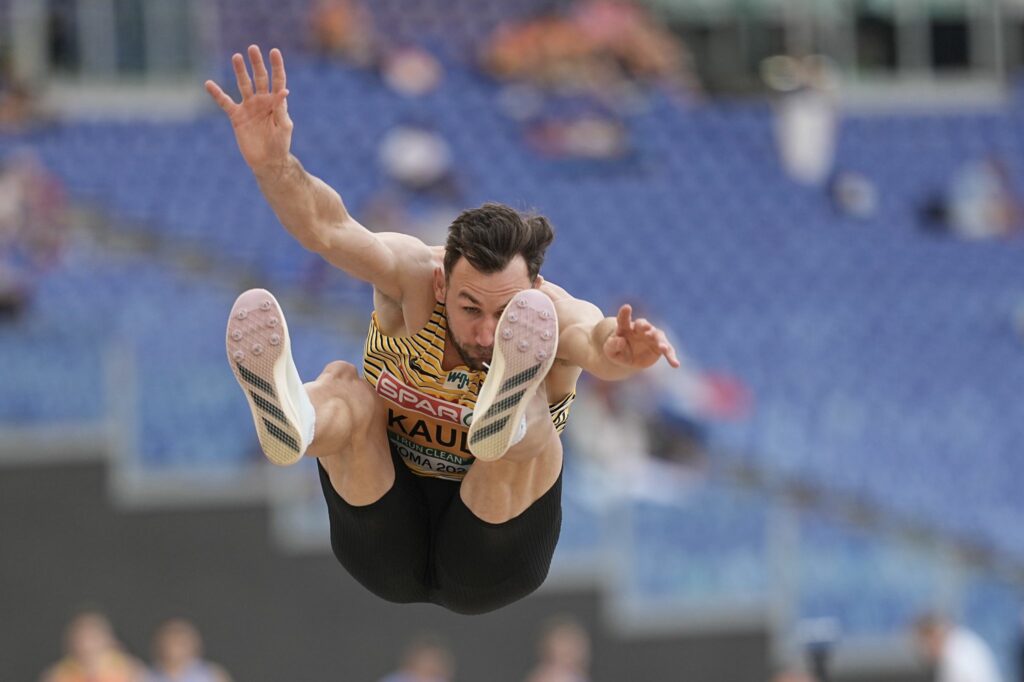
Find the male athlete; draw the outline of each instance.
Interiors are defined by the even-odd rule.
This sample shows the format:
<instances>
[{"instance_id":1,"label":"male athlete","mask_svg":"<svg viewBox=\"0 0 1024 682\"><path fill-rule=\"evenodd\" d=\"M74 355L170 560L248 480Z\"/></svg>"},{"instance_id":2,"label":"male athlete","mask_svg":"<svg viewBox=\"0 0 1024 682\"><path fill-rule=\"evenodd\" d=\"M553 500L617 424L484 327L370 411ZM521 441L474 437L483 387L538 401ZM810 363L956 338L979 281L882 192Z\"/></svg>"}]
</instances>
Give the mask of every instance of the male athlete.
<instances>
[{"instance_id":1,"label":"male athlete","mask_svg":"<svg viewBox=\"0 0 1024 682\"><path fill-rule=\"evenodd\" d=\"M526 216L494 203L463 212L451 225L445 247L431 247L406 234L369 232L348 213L338 193L306 171L289 151L293 124L287 112L286 74L280 50L270 51L271 79L257 45L248 47L252 78L240 53L231 58L242 100L237 104L215 83L207 80L205 89L230 118L240 151L281 223L302 245L350 275L373 284L374 307L364 353L362 378L354 365L333 361L314 382L302 384L292 361L287 326L276 300L265 290L245 291L233 306L227 328L228 359L251 407L261 446L272 463L291 464L305 455L317 457L331 523L332 548L339 562L367 589L392 603L433 602L458 613L475 614L497 609L532 593L546 577L560 529L562 452L560 438L582 369L606 380L622 379L664 357L674 368L680 365L664 334L623 305L617 317L606 317L592 304L576 299L538 274L553 233L546 219Z\"/></svg>"}]
</instances>

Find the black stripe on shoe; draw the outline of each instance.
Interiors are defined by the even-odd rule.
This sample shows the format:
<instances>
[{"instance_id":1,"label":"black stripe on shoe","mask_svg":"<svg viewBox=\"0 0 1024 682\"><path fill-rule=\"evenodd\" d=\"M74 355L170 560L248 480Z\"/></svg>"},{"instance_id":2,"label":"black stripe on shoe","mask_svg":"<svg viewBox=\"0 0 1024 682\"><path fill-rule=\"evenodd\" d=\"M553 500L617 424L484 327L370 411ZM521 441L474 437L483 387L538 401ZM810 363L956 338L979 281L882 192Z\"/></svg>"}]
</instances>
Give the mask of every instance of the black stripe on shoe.
<instances>
[{"instance_id":1,"label":"black stripe on shoe","mask_svg":"<svg viewBox=\"0 0 1024 682\"><path fill-rule=\"evenodd\" d=\"M471 443L475 443L485 439L501 431L510 418L507 415L477 430L473 435L471 439Z\"/></svg>"},{"instance_id":2,"label":"black stripe on shoe","mask_svg":"<svg viewBox=\"0 0 1024 682\"><path fill-rule=\"evenodd\" d=\"M240 364L236 364L237 369L244 380L268 394L276 400L277 397L273 387L270 383L259 377L249 370L244 367Z\"/></svg>"},{"instance_id":3,"label":"black stripe on shoe","mask_svg":"<svg viewBox=\"0 0 1024 682\"><path fill-rule=\"evenodd\" d=\"M297 453L299 453L300 449L298 443L293 437L286 433L279 427L265 417L261 418L268 432L285 445Z\"/></svg>"},{"instance_id":4,"label":"black stripe on shoe","mask_svg":"<svg viewBox=\"0 0 1024 682\"><path fill-rule=\"evenodd\" d=\"M523 397L525 393L525 389L512 395L506 397L492 405L483 416L484 419L491 418L517 405Z\"/></svg>"},{"instance_id":5,"label":"black stripe on shoe","mask_svg":"<svg viewBox=\"0 0 1024 682\"><path fill-rule=\"evenodd\" d=\"M249 393L256 405L261 409L277 419L283 424L287 425L289 422L282 410L276 405L250 389Z\"/></svg>"},{"instance_id":6,"label":"black stripe on shoe","mask_svg":"<svg viewBox=\"0 0 1024 682\"><path fill-rule=\"evenodd\" d=\"M534 378L541 368L540 363L519 373L509 378L503 383L498 392L499 394L516 387Z\"/></svg>"}]
</instances>

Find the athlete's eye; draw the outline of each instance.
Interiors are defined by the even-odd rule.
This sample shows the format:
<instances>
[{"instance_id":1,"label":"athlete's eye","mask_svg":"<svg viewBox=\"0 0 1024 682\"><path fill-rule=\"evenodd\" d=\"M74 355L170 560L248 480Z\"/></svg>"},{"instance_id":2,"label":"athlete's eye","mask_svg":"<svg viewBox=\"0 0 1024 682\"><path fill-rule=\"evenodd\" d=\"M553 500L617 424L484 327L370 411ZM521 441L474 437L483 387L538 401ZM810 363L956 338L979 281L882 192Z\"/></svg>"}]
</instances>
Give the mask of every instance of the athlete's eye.
<instances>
[{"instance_id":1,"label":"athlete's eye","mask_svg":"<svg viewBox=\"0 0 1024 682\"><path fill-rule=\"evenodd\" d=\"M479 308L473 307L463 307L463 310L467 313L472 315L479 314L480 310Z\"/></svg>"}]
</instances>

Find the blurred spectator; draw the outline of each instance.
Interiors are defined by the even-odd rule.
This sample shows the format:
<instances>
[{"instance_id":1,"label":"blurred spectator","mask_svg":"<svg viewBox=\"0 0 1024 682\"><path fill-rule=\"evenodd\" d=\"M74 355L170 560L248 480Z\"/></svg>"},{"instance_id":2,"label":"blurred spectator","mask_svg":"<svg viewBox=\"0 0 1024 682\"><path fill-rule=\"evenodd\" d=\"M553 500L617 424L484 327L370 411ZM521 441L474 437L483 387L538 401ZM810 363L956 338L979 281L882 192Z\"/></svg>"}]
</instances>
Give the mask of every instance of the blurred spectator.
<instances>
[{"instance_id":1,"label":"blurred spectator","mask_svg":"<svg viewBox=\"0 0 1024 682\"><path fill-rule=\"evenodd\" d=\"M644 90L653 85L674 94L691 94L698 90L685 46L640 4L624 0L579 0L560 13L546 12L524 22L500 25L481 51L481 64L489 74L508 85L498 98L503 111L524 124L525 141L532 149L547 157L590 160L620 159L628 155L632 147L622 118L646 105Z\"/></svg>"},{"instance_id":2,"label":"blurred spectator","mask_svg":"<svg viewBox=\"0 0 1024 682\"><path fill-rule=\"evenodd\" d=\"M964 239L984 239L1008 236L1022 228L1024 215L1024 208L1012 188L1007 167L1001 159L995 156L966 164L955 174L945 194L933 198L923 207L922 216L926 228L948 233Z\"/></svg>"},{"instance_id":3,"label":"blurred spectator","mask_svg":"<svg viewBox=\"0 0 1024 682\"><path fill-rule=\"evenodd\" d=\"M219 665L202 660L202 642L200 634L193 624L183 619L170 619L161 624L153 638L153 649L154 663L145 676L145 682L230 682L231 678Z\"/></svg>"},{"instance_id":4,"label":"blurred spectator","mask_svg":"<svg viewBox=\"0 0 1024 682\"><path fill-rule=\"evenodd\" d=\"M683 42L660 23L639 3L628 0L582 0L573 6L570 15L574 23L596 49L606 51L620 64L627 76L637 81L659 84L673 91L696 93L699 89L691 57Z\"/></svg>"},{"instance_id":5,"label":"blurred spectator","mask_svg":"<svg viewBox=\"0 0 1024 682\"><path fill-rule=\"evenodd\" d=\"M431 194L445 199L458 200L459 192L453 169L453 158L450 146L437 130L419 124L407 123L395 126L387 132L382 140L378 151L380 164L388 176L403 189L418 194Z\"/></svg>"},{"instance_id":6,"label":"blurred spectator","mask_svg":"<svg viewBox=\"0 0 1024 682\"><path fill-rule=\"evenodd\" d=\"M442 64L430 53L420 47L408 46L392 50L384 57L381 67L383 80L393 91L408 97L422 96L436 89L444 76Z\"/></svg>"},{"instance_id":7,"label":"blurred spectator","mask_svg":"<svg viewBox=\"0 0 1024 682\"><path fill-rule=\"evenodd\" d=\"M311 40L314 51L326 56L339 58L357 66L369 68L378 62L378 42L373 24L372 16L359 0L315 0L310 9L310 18Z\"/></svg>"},{"instance_id":8,"label":"blurred spectator","mask_svg":"<svg viewBox=\"0 0 1024 682\"><path fill-rule=\"evenodd\" d=\"M624 500L643 500L666 504L682 501L701 476L702 455L699 442L703 437L703 433L689 433L684 435L677 431L666 434L669 425L663 424L649 394L642 387L634 390L625 387L625 383L602 381L588 378L585 390L579 390L573 409L573 426L567 433L570 452L579 455L579 474L586 482L583 501L596 510L612 509ZM685 453L683 461L674 459L681 452Z\"/></svg>"},{"instance_id":9,"label":"blurred spectator","mask_svg":"<svg viewBox=\"0 0 1024 682\"><path fill-rule=\"evenodd\" d=\"M839 621L832 617L803 619L797 623L796 633L806 660L806 668L809 672L809 677L816 682L831 682L831 662L841 635L841 627Z\"/></svg>"},{"instance_id":10,"label":"blurred spectator","mask_svg":"<svg viewBox=\"0 0 1024 682\"><path fill-rule=\"evenodd\" d=\"M934 669L936 682L1000 682L1001 678L993 655L989 647L976 634L965 628L954 624L945 618L935 614L924 614L916 620L913 627L915 642L921 654L930 668Z\"/></svg>"},{"instance_id":11,"label":"blurred spectator","mask_svg":"<svg viewBox=\"0 0 1024 682\"><path fill-rule=\"evenodd\" d=\"M579 85L584 85L592 77L587 71L596 67L588 60L591 50L585 35L565 19L550 15L543 15L520 24L504 24L499 27L482 50L481 61L485 70L499 80L529 82L544 88L554 88Z\"/></svg>"},{"instance_id":12,"label":"blurred spectator","mask_svg":"<svg viewBox=\"0 0 1024 682\"><path fill-rule=\"evenodd\" d=\"M818 682L807 672L801 668L797 667L787 667L776 673L772 678L772 682Z\"/></svg>"},{"instance_id":13,"label":"blurred spectator","mask_svg":"<svg viewBox=\"0 0 1024 682\"><path fill-rule=\"evenodd\" d=\"M39 109L38 98L31 85L15 75L8 59L0 54L0 133L17 133L22 132L40 122L43 118Z\"/></svg>"},{"instance_id":14,"label":"blurred spectator","mask_svg":"<svg viewBox=\"0 0 1024 682\"><path fill-rule=\"evenodd\" d=\"M574 92L587 91L600 96L608 96L631 83L659 84L676 91L694 92L698 89L688 52L681 41L653 18L647 10L638 4L624 0L579 0L564 14L545 13L524 22L499 26L481 52L481 62L485 70L499 80L528 82L545 89Z\"/></svg>"},{"instance_id":15,"label":"blurred spectator","mask_svg":"<svg viewBox=\"0 0 1024 682\"><path fill-rule=\"evenodd\" d=\"M422 636L413 640L406 650L399 669L383 678L379 682L450 682L454 675L455 666L453 657L449 650L436 638L428 636Z\"/></svg>"},{"instance_id":16,"label":"blurred spectator","mask_svg":"<svg viewBox=\"0 0 1024 682\"><path fill-rule=\"evenodd\" d=\"M588 503L597 508L617 504L623 497L669 504L685 502L688 492L703 479L706 462L704 450L706 423L710 421L741 419L751 408L752 399L749 388L731 376L703 371L680 354L682 367L674 369L656 364L628 382L603 382L586 376L586 390L579 390L573 410L573 427L567 431L571 452L581 455L582 475L587 478ZM683 346L666 331L675 349Z\"/></svg>"},{"instance_id":17,"label":"blurred spectator","mask_svg":"<svg viewBox=\"0 0 1024 682\"><path fill-rule=\"evenodd\" d=\"M126 653L115 637L109 622L103 614L93 611L86 611L74 617L67 628L65 636L65 657L45 672L41 678L42 682L142 682L144 669L141 663Z\"/></svg>"},{"instance_id":18,"label":"blurred spectator","mask_svg":"<svg viewBox=\"0 0 1024 682\"><path fill-rule=\"evenodd\" d=\"M59 261L68 226L63 188L57 179L46 170L31 151L20 151L0 161L0 317L16 317L29 302L38 279Z\"/></svg>"},{"instance_id":19,"label":"blurred spectator","mask_svg":"<svg viewBox=\"0 0 1024 682\"><path fill-rule=\"evenodd\" d=\"M375 231L391 231L412 234L429 244L443 244L447 236L447 228L458 213L463 194L455 169L453 153L446 139L433 127L421 123L409 122L395 126L386 133L379 146L378 157L381 167L392 182L371 197L363 211L367 224Z\"/></svg>"},{"instance_id":20,"label":"blurred spectator","mask_svg":"<svg viewBox=\"0 0 1024 682\"><path fill-rule=\"evenodd\" d=\"M421 96L436 89L444 76L442 64L430 53L421 47L410 45L399 47L388 44L384 37L375 31L372 14L359 0L315 0L310 9L311 40L314 51L325 56L342 60L358 67L375 70L392 90L407 97Z\"/></svg>"},{"instance_id":21,"label":"blurred spectator","mask_svg":"<svg viewBox=\"0 0 1024 682\"><path fill-rule=\"evenodd\" d=\"M560 617L550 622L544 630L539 643L539 661L527 677L525 682L588 682L590 678L590 667L591 645L589 634L577 621L566 617Z\"/></svg>"},{"instance_id":22,"label":"blurred spectator","mask_svg":"<svg viewBox=\"0 0 1024 682\"><path fill-rule=\"evenodd\" d=\"M734 420L744 418L752 408L753 397L749 388L740 379L724 373L703 371L696 362L681 356L682 368L672 369L662 363L655 364L641 375L651 383L651 392L656 398L663 411L701 421L712 420ZM665 329L670 342L677 350L683 347L667 325L658 325Z\"/></svg>"},{"instance_id":23,"label":"blurred spectator","mask_svg":"<svg viewBox=\"0 0 1024 682\"><path fill-rule=\"evenodd\" d=\"M527 142L535 151L544 156L559 158L572 158L598 160L610 160L624 157L629 150L629 146L625 128L622 123L614 118L593 113L565 120L549 119L536 121L527 128Z\"/></svg>"},{"instance_id":24,"label":"blurred spectator","mask_svg":"<svg viewBox=\"0 0 1024 682\"><path fill-rule=\"evenodd\" d=\"M838 88L837 71L826 57L818 56L802 57L779 56L765 60L762 70L766 83L779 93L775 119L776 139L782 165L789 176L796 181L811 186L823 186L832 172L834 161L838 120L837 92Z\"/></svg>"},{"instance_id":25,"label":"blurred spectator","mask_svg":"<svg viewBox=\"0 0 1024 682\"><path fill-rule=\"evenodd\" d=\"M876 185L863 174L852 171L841 171L836 173L830 185L830 192L833 203L837 211L845 216L861 220L868 220L876 214L878 206L878 195Z\"/></svg>"}]
</instances>

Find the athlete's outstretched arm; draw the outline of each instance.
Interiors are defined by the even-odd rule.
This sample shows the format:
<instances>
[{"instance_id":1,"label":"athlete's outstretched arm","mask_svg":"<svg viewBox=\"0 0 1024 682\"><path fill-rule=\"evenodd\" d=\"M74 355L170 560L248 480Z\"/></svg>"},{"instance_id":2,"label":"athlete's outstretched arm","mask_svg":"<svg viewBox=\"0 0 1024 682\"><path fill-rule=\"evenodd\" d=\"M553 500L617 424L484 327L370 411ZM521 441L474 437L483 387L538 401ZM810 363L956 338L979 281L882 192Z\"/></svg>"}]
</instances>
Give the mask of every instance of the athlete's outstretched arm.
<instances>
[{"instance_id":1,"label":"athlete's outstretched arm","mask_svg":"<svg viewBox=\"0 0 1024 682\"><path fill-rule=\"evenodd\" d=\"M242 156L254 174L261 190L284 227L306 248L318 254L353 277L369 282L379 291L392 299L402 300L402 283L397 275L404 270L396 266L401 259L408 269L408 258L430 260L429 248L414 238L396 234L378 235L369 231L349 214L340 196L324 182L306 171L290 150L293 126L287 107L286 73L282 53L276 48L270 51L271 73L267 72L260 49L253 44L247 49L252 71L251 79L242 55L235 53L231 59L242 102L236 103L214 81L205 82L207 92L229 117Z\"/></svg>"},{"instance_id":2,"label":"athlete's outstretched arm","mask_svg":"<svg viewBox=\"0 0 1024 682\"><path fill-rule=\"evenodd\" d=\"M570 364L578 366L600 379L609 380L623 379L654 364L663 356L672 367L680 367L675 350L663 332L645 319L633 319L631 305L621 306L616 317L607 317L592 303L574 298L548 282L541 287L552 287L559 292L554 298L560 325L560 334L557 357Z\"/></svg>"}]
</instances>

